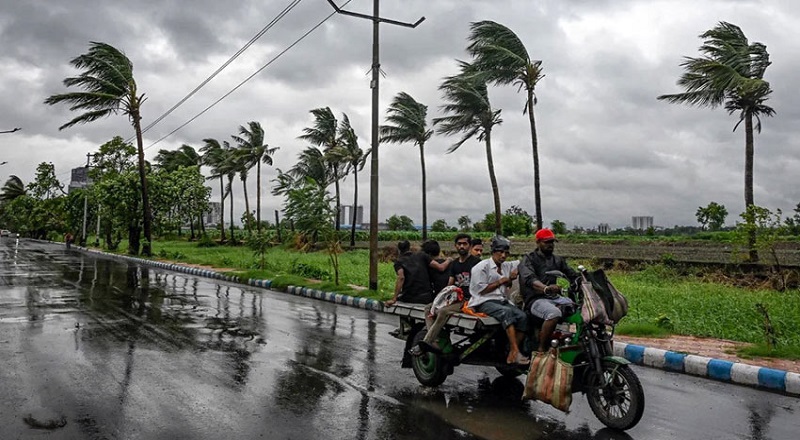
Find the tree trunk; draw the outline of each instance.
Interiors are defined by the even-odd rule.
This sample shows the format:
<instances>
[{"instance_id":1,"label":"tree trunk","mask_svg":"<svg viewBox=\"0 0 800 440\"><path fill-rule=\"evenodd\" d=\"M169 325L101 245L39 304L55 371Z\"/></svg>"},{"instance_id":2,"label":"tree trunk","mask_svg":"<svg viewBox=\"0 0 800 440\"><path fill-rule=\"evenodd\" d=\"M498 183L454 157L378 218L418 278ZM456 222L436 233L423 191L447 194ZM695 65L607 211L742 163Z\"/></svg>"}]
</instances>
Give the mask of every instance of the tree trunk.
<instances>
[{"instance_id":1,"label":"tree trunk","mask_svg":"<svg viewBox=\"0 0 800 440\"><path fill-rule=\"evenodd\" d=\"M531 134L532 149L534 173L534 188L535 208L536 230L542 229L543 225L541 205L540 184L539 162L538 149L538 140L534 113L533 90L532 87L527 89L527 105Z\"/></svg>"},{"instance_id":2,"label":"tree trunk","mask_svg":"<svg viewBox=\"0 0 800 440\"><path fill-rule=\"evenodd\" d=\"M251 229L251 222L249 221L250 213L248 195L247 191L246 178L242 178L243 190L245 202L246 215L243 218L244 222L243 222L247 229L248 235L252 232Z\"/></svg>"},{"instance_id":3,"label":"tree trunk","mask_svg":"<svg viewBox=\"0 0 800 440\"><path fill-rule=\"evenodd\" d=\"M419 144L420 152L421 169L422 185L422 240L425 241L427 240L427 206L426 183L426 171L424 149L424 142Z\"/></svg>"},{"instance_id":4,"label":"tree trunk","mask_svg":"<svg viewBox=\"0 0 800 440\"><path fill-rule=\"evenodd\" d=\"M232 185L234 180L232 177L229 181L230 190L229 193L231 198L230 203L230 229L231 243L235 245L236 243L236 238L234 228L234 214L233 210L234 206L233 199L233 189Z\"/></svg>"},{"instance_id":5,"label":"tree trunk","mask_svg":"<svg viewBox=\"0 0 800 440\"><path fill-rule=\"evenodd\" d=\"M221 199L220 204L221 206L219 223L220 221L221 238L221 242L225 242L226 240L224 222L224 216L225 212L224 208L225 204L224 203L225 197L223 176L220 174L220 181Z\"/></svg>"},{"instance_id":6,"label":"tree trunk","mask_svg":"<svg viewBox=\"0 0 800 440\"><path fill-rule=\"evenodd\" d=\"M354 247L355 243L355 235L356 231L355 228L357 219L357 215L358 187L358 168L356 163L354 169L354 198L353 207L351 228L350 241L350 248Z\"/></svg>"},{"instance_id":7,"label":"tree trunk","mask_svg":"<svg viewBox=\"0 0 800 440\"><path fill-rule=\"evenodd\" d=\"M143 209L143 219L144 235L145 241L142 248L142 255L151 256L152 228L151 222L152 216L148 194L142 133L140 122L139 103L138 98L134 97L135 103L130 104L133 109L131 112L131 117L133 121L137 141L138 159L138 164L140 180Z\"/></svg>"},{"instance_id":8,"label":"tree trunk","mask_svg":"<svg viewBox=\"0 0 800 440\"><path fill-rule=\"evenodd\" d=\"M261 170L260 172L261 166L261 162L260 159L257 163L257 199L256 220L257 232L260 233L261 231Z\"/></svg>"},{"instance_id":9,"label":"tree trunk","mask_svg":"<svg viewBox=\"0 0 800 440\"><path fill-rule=\"evenodd\" d=\"M128 228L129 236L129 240L128 253L131 255L138 255L140 247L140 238L141 230L138 224L129 224Z\"/></svg>"},{"instance_id":10,"label":"tree trunk","mask_svg":"<svg viewBox=\"0 0 800 440\"><path fill-rule=\"evenodd\" d=\"M493 194L495 214L495 233L500 236L502 232L502 227L500 199L499 190L496 178L493 161L491 143L491 130L485 130L485 139L487 162Z\"/></svg>"},{"instance_id":11,"label":"tree trunk","mask_svg":"<svg viewBox=\"0 0 800 440\"><path fill-rule=\"evenodd\" d=\"M340 227L341 223L340 218L341 207L340 200L340 189L338 172L334 172L335 186L335 199L336 197L335 203L336 207L335 208L336 214L335 225L335 229L337 232L340 231Z\"/></svg>"},{"instance_id":12,"label":"tree trunk","mask_svg":"<svg viewBox=\"0 0 800 440\"><path fill-rule=\"evenodd\" d=\"M744 175L745 179L745 210L754 205L753 180L754 147L753 130L753 124L752 113L747 112L745 116L745 134L746 138L745 155L745 171ZM756 248L756 234L755 225L750 225L750 231L748 235L748 240L749 260L754 263L760 259Z\"/></svg>"}]
</instances>

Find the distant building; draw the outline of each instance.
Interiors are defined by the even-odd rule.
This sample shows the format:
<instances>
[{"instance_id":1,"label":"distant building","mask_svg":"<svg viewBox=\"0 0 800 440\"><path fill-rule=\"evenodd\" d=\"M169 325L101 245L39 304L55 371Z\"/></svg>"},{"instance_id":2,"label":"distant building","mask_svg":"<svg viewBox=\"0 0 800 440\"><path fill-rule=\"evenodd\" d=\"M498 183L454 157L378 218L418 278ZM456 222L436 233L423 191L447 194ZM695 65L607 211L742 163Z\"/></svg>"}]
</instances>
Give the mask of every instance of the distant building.
<instances>
[{"instance_id":1,"label":"distant building","mask_svg":"<svg viewBox=\"0 0 800 440\"><path fill-rule=\"evenodd\" d=\"M341 205L341 210L339 216L340 224L344 225L348 225L352 224L353 210L353 205ZM364 210L362 205L358 205L356 209L356 228L358 229L363 223L363 218Z\"/></svg>"},{"instance_id":2,"label":"distant building","mask_svg":"<svg viewBox=\"0 0 800 440\"><path fill-rule=\"evenodd\" d=\"M208 202L208 211L204 215L203 221L206 226L214 226L219 225L222 221L222 215L223 217L221 202Z\"/></svg>"},{"instance_id":3,"label":"distant building","mask_svg":"<svg viewBox=\"0 0 800 440\"><path fill-rule=\"evenodd\" d=\"M68 187L68 192L72 192L73 189L82 189L92 182L88 175L88 167L79 167L71 169L71 180Z\"/></svg>"},{"instance_id":4,"label":"distant building","mask_svg":"<svg viewBox=\"0 0 800 440\"><path fill-rule=\"evenodd\" d=\"M653 216L632 216L632 228L635 230L646 230L653 227Z\"/></svg>"},{"instance_id":5,"label":"distant building","mask_svg":"<svg viewBox=\"0 0 800 440\"><path fill-rule=\"evenodd\" d=\"M608 234L610 231L610 225L606 223L602 223L597 226L597 230L599 234Z\"/></svg>"}]
</instances>

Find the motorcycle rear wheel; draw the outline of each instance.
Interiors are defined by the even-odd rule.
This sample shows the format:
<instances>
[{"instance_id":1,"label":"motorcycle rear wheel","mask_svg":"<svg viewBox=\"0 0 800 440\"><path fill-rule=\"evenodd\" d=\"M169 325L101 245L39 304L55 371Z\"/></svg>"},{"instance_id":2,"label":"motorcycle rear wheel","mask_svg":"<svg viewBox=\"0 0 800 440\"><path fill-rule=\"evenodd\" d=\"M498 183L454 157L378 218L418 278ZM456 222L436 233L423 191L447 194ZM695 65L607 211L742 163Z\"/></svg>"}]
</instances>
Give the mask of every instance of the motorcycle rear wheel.
<instances>
[{"instance_id":1,"label":"motorcycle rear wheel","mask_svg":"<svg viewBox=\"0 0 800 440\"><path fill-rule=\"evenodd\" d=\"M603 386L601 377L594 373L590 373L588 379L587 399L590 407L595 415L602 423L610 428L625 430L632 428L639 422L643 414L645 403L644 393L639 379L629 366L610 363L603 363L603 373L608 385Z\"/></svg>"},{"instance_id":2,"label":"motorcycle rear wheel","mask_svg":"<svg viewBox=\"0 0 800 440\"><path fill-rule=\"evenodd\" d=\"M448 369L445 361L441 355L432 352L428 352L420 355L412 357L412 369L418 381L423 385L432 387L436 387L444 382L448 374ZM424 328L415 334L412 345L412 347L417 345L424 337L426 333Z\"/></svg>"}]
</instances>

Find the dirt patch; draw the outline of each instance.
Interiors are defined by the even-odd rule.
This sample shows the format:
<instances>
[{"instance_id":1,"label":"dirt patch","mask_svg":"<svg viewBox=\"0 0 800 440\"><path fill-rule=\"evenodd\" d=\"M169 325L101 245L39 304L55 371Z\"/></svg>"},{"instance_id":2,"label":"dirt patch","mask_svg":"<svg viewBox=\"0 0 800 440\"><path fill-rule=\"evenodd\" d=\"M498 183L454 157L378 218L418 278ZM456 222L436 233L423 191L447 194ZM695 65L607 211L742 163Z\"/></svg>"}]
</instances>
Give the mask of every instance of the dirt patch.
<instances>
[{"instance_id":1,"label":"dirt patch","mask_svg":"<svg viewBox=\"0 0 800 440\"><path fill-rule=\"evenodd\" d=\"M735 362L793 372L800 373L800 361L792 360L768 358L741 358L736 355L736 349L749 345L741 342L719 339L675 335L665 338L648 338L619 335L616 340L626 343L640 345L676 352L696 355Z\"/></svg>"}]
</instances>

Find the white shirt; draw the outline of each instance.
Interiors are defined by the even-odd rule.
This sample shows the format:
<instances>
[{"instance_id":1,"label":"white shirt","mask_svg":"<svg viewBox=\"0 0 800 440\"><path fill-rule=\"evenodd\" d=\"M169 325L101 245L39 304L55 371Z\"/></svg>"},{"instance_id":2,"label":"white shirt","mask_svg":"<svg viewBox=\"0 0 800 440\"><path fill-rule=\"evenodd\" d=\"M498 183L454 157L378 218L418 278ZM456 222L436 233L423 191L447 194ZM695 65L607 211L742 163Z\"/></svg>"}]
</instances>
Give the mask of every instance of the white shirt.
<instances>
[{"instance_id":1,"label":"white shirt","mask_svg":"<svg viewBox=\"0 0 800 440\"><path fill-rule=\"evenodd\" d=\"M508 300L506 296L508 288L506 285L501 285L496 289L484 294L480 293L490 284L494 283L505 277L510 279L511 271L518 266L520 260L509 261L503 262L500 267L500 273L498 273L498 265L491 257L475 265L471 270L470 291L471 297L468 303L469 307L473 308L478 305L489 300L497 300L506 301Z\"/></svg>"}]
</instances>

